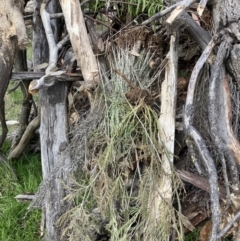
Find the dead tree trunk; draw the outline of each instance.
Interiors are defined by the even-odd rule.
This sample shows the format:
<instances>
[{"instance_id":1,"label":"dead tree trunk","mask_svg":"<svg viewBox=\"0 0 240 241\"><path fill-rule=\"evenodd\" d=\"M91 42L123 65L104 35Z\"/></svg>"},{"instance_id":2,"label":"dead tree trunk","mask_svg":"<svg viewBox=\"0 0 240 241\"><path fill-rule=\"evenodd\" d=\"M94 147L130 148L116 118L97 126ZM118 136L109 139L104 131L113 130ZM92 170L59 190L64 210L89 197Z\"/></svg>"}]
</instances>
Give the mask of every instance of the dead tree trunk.
<instances>
[{"instance_id":1,"label":"dead tree trunk","mask_svg":"<svg viewBox=\"0 0 240 241\"><path fill-rule=\"evenodd\" d=\"M66 193L62 185L62 184L67 182L67 170L58 170L62 168L70 165L70 157L67 153L63 154L68 144L68 139L67 135L68 129L68 111L67 106L68 86L68 82L57 82L49 88L43 87L39 92L40 96L41 116L40 134L41 146L41 155L43 178L43 186L45 185L44 193L39 194L43 196L43 213L45 217L46 232L45 236L46 240L58 241L60 240L66 240L61 237L62 227L57 227L57 222L60 217L69 207L69 203L64 202L63 199ZM37 23L33 39L34 41L34 65L40 64L44 62L49 62L49 66L57 63L57 55L53 53L55 50L58 35L57 28L58 21L50 22L49 13L54 13L59 6L57 1L51 1L48 5L48 9L45 9L45 4L41 1L37 1L35 7L35 23Z\"/></svg>"},{"instance_id":2,"label":"dead tree trunk","mask_svg":"<svg viewBox=\"0 0 240 241\"><path fill-rule=\"evenodd\" d=\"M68 128L67 107L67 103L68 87L66 83L58 83L47 89L40 91L41 107L41 124L40 128L41 146L41 156L42 162L43 180L48 180L54 171L58 169L60 162L62 166L69 164L71 158L67 155L62 155L68 144L67 132ZM57 227L57 222L60 217L68 208L67 204L63 200L65 193L62 183L66 183L67 176L63 174L60 176L55 177L48 183L51 184L47 187L44 199L44 208L46 223L46 236L47 240L57 241L61 240L61 228Z\"/></svg>"},{"instance_id":3,"label":"dead tree trunk","mask_svg":"<svg viewBox=\"0 0 240 241\"><path fill-rule=\"evenodd\" d=\"M158 181L155 195L153 198L152 205L149 209L153 223L157 224L161 223L161 220L166 219L169 214L163 209L166 209L166 203L171 204L173 196L172 185L172 171L174 147L175 133L175 125L176 107L177 85L177 69L178 57L177 53L178 49L178 34L174 33L176 34L171 35L170 48L168 55L168 62L166 66L165 73L165 79L162 84L161 97L161 114L159 120L160 128L159 139L165 143L166 150L162 157L162 167L164 171L162 178ZM170 241L170 227L166 225L165 229L169 236Z\"/></svg>"},{"instance_id":4,"label":"dead tree trunk","mask_svg":"<svg viewBox=\"0 0 240 241\"><path fill-rule=\"evenodd\" d=\"M231 124L232 118L231 95L229 85L229 81L232 77L240 89L239 79L240 73L239 68L240 58L238 52L239 44L236 44L240 39L239 19L240 3L236 0L226 0L222 1L218 1L213 7L213 16L215 29L214 32L219 33L219 38L222 40L218 50L216 59L211 68L211 77L209 95L210 100L209 111L209 117L212 134L214 138L215 143L220 150L223 151L227 158L234 160L237 165L240 165L240 144L235 133L233 132L232 123ZM227 61L229 50L230 52L229 60ZM225 61L227 64L227 70L226 68ZM236 169L236 165L234 165L234 169ZM229 162L233 165L233 162Z\"/></svg>"},{"instance_id":5,"label":"dead tree trunk","mask_svg":"<svg viewBox=\"0 0 240 241\"><path fill-rule=\"evenodd\" d=\"M4 98L11 74L15 55L17 47L18 46L23 49L27 47L27 39L26 34L25 27L22 16L24 1L18 1L18 2L11 0L1 0L0 3L1 6L0 11L0 31L1 37L0 42L1 46L0 69L0 119L2 130L0 138L0 147L1 147L6 137L8 130L5 121Z\"/></svg>"},{"instance_id":6,"label":"dead tree trunk","mask_svg":"<svg viewBox=\"0 0 240 241\"><path fill-rule=\"evenodd\" d=\"M222 0L214 3L212 7L212 12L215 29L213 31L219 34L218 38L220 41L219 47L216 55L216 59L211 67L211 73L209 91L209 121L212 135L214 142L222 156L223 168L227 163L232 177L228 180L232 183L232 188L230 197L239 197L239 179L238 168L240 165L240 143L238 138L239 134L239 129L234 130L232 124L232 118L233 114L232 107L230 86L230 82L235 82L239 90L240 87L240 81L239 83L240 72L239 68L240 58L239 53L240 47L239 43L240 39L239 17L240 7L240 2L237 0ZM236 233L234 231L234 240L239 240L239 227ZM239 211L239 207L236 207L232 198L232 204L234 208L235 212ZM230 183L225 183L227 187ZM218 235L218 239L223 236Z\"/></svg>"}]
</instances>

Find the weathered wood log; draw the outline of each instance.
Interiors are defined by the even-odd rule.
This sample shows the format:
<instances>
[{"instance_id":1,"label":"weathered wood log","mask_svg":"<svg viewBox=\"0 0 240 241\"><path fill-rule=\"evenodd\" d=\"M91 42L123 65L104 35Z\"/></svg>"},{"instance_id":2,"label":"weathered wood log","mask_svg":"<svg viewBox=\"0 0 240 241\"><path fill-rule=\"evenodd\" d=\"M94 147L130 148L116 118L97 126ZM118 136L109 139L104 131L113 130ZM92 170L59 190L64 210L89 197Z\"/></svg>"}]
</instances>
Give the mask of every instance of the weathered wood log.
<instances>
[{"instance_id":1,"label":"weathered wood log","mask_svg":"<svg viewBox=\"0 0 240 241\"><path fill-rule=\"evenodd\" d=\"M85 91L94 90L100 82L100 80L98 68L96 58L94 55L88 36L83 15L80 5L78 0L67 1L69 0L60 0L60 2L65 20L66 25L70 38L73 49L75 53L78 64L81 68L85 84L80 87L80 91Z\"/></svg>"},{"instance_id":2,"label":"weathered wood log","mask_svg":"<svg viewBox=\"0 0 240 241\"><path fill-rule=\"evenodd\" d=\"M151 205L149 208L149 210L152 222L158 225L161 223L161 220L166 220L169 214L166 210L166 203L170 204L172 201L172 197L173 193L172 188L172 169L174 149L175 137L175 123L176 107L177 85L178 47L178 34L174 33L171 37L170 44L170 50L168 54L168 62L165 68L165 79L162 84L161 93L161 112L159 120L159 124L160 128L159 133L159 139L165 146L165 150L162 156L162 163L163 175L158 181L156 185L156 189L152 196ZM163 231L170 235L170 226Z\"/></svg>"},{"instance_id":3,"label":"weathered wood log","mask_svg":"<svg viewBox=\"0 0 240 241\"><path fill-rule=\"evenodd\" d=\"M21 72L12 72L10 80L11 79L13 81L26 80L30 80L40 78L44 76L44 72L31 72L23 71Z\"/></svg>"},{"instance_id":4,"label":"weathered wood log","mask_svg":"<svg viewBox=\"0 0 240 241\"><path fill-rule=\"evenodd\" d=\"M64 152L68 144L67 130L68 126L67 107L68 85L69 84L60 82L47 89L40 90L41 110L41 124L40 128L41 148L42 169L43 175L43 180L47 181L52 172L58 167L60 163L63 165L70 164L70 158L68 154L63 155ZM66 193L62 186L61 182L67 183L67 176L63 174L63 176L54 178L50 181L48 189L46 191L44 199L44 206L46 221L46 236L47 240L57 241L62 240L61 237L62 228L57 226L56 224L61 215L68 210L69 206L63 199Z\"/></svg>"},{"instance_id":5,"label":"weathered wood log","mask_svg":"<svg viewBox=\"0 0 240 241\"><path fill-rule=\"evenodd\" d=\"M66 82L58 82L47 88L40 89L41 121L40 129L41 151L41 155L43 179L43 185L47 186L43 194L42 192L43 203L40 204L43 206L43 216L45 216L45 224L46 230L45 235L45 239L55 241L65 240L67 238L61 236L64 227L58 227L57 222L61 215L69 209L70 204L62 200L66 194L66 191L62 188L62 183L67 183L67 176L68 170L62 170L57 176L55 172L58 169L70 165L70 156L64 152L68 144L68 138L67 133L68 129L68 111L67 107L68 83ZM52 35L48 37L48 42L46 42L46 37L44 33L43 25L35 32L37 40L41 35L45 40L41 40L41 44L49 45L49 50L44 45L44 55L41 51L41 46L35 45L34 54L34 65L36 65L50 61L53 61L53 65L48 65L52 68L56 62L58 57L54 51L54 53L50 52L56 50L56 44L58 40L59 33L54 33L50 28L50 22L48 17L48 13L55 13L54 10L58 1L53 0L48 5L48 9L44 10L45 4L41 5L44 1L37 1L39 9L41 9L42 17L44 21L44 26L48 31L45 33ZM60 29L56 26L57 22L52 22L53 29L57 30ZM47 72L50 73L52 69L48 69ZM56 75L50 81L55 80ZM49 52L50 59L48 59L48 50ZM38 55L40 51L42 55Z\"/></svg>"}]
</instances>

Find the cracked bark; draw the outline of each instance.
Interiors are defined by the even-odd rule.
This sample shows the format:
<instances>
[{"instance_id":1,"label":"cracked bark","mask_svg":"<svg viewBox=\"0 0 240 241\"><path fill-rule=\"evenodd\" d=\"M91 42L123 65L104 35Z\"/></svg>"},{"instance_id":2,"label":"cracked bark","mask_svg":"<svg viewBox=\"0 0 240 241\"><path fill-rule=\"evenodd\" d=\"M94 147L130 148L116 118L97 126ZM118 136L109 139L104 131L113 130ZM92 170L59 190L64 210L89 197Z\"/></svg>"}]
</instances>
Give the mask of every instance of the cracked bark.
<instances>
[{"instance_id":1,"label":"cracked bark","mask_svg":"<svg viewBox=\"0 0 240 241\"><path fill-rule=\"evenodd\" d=\"M213 16L215 29L216 33L221 26L224 26L220 33L220 37L223 38L218 50L216 59L211 68L211 74L209 94L210 101L209 108L209 121L211 130L215 144L221 152L223 152L230 166L230 170L235 171L232 175L234 184L238 186L239 185L239 181L237 177L238 173L236 166L232 162L233 159L237 165L240 166L240 143L233 131L232 122L232 116L231 95L229 87L230 74L239 86L239 82L238 77L240 76L239 67L238 45L235 40L239 40L240 30L235 28L235 27L238 22L240 7L239 1L233 0L222 0L213 5ZM229 61L227 60L229 51L230 52Z\"/></svg>"},{"instance_id":2,"label":"cracked bark","mask_svg":"<svg viewBox=\"0 0 240 241\"><path fill-rule=\"evenodd\" d=\"M67 184L67 170L63 169L60 174L54 175L61 162L61 167L70 163L70 158L67 153L63 154L68 144L67 130L68 124L67 108L68 82L61 82L57 82L52 86L48 88L44 88L39 90L40 97L41 115L40 135L41 145L41 155L43 179L48 185L44 194L43 211L45 218L45 226L46 230L45 235L45 239L55 241L66 240L66 237L62 237L61 235L64 228L56 224L61 215L68 210L70 203L63 201L66 191L62 186L62 182ZM34 50L34 66L45 62L52 61L56 62L58 55L52 52L56 50L56 44L59 36L58 19L52 21L51 24L52 32L47 31L46 34L52 34L48 39L48 43L40 16L40 11L43 1L35 1L35 20L39 23L38 27L35 31L34 39L36 44ZM54 13L59 8L58 1L53 0L49 3L46 10L50 13ZM49 27L50 22L45 22L44 28ZM41 41L37 42L40 37Z\"/></svg>"}]
</instances>

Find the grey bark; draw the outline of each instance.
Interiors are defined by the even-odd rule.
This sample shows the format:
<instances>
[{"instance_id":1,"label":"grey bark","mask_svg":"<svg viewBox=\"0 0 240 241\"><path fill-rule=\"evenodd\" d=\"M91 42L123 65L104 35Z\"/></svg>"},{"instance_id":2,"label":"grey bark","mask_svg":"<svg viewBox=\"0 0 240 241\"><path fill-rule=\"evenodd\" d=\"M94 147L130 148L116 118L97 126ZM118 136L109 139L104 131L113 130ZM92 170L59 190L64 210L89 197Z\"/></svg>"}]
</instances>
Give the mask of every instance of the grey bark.
<instances>
[{"instance_id":1,"label":"grey bark","mask_svg":"<svg viewBox=\"0 0 240 241\"><path fill-rule=\"evenodd\" d=\"M68 121L67 116L67 103L68 87L66 83L58 83L47 89L40 90L41 102L41 124L40 128L41 146L41 155L42 163L43 181L49 180L50 176L60 165L65 166L70 163L70 157L67 155L63 155L64 151L68 144L67 131L68 131L67 126ZM44 198L44 209L46 220L46 240L56 241L65 240L65 238L61 239L61 235L62 227L58 227L56 223L60 217L70 206L62 200L66 193L61 184L67 182L67 176L63 174L60 176L54 176L50 182Z\"/></svg>"},{"instance_id":2,"label":"grey bark","mask_svg":"<svg viewBox=\"0 0 240 241\"><path fill-rule=\"evenodd\" d=\"M222 0L213 5L213 15L215 30L216 34L220 29L219 36L221 43L217 53L216 59L211 68L211 76L209 94L210 99L209 112L209 119L211 130L215 144L218 147L219 151L223 151L227 159L233 159L238 166L240 165L240 143L234 133L232 125L232 116L231 95L229 85L230 77L227 72L229 72L238 85L239 68L238 64L240 60L238 53L238 45L235 41L239 41L240 32L239 28L236 28L236 23L238 26L240 6L239 0ZM230 59L227 69L225 63L228 57L230 51ZM238 185L239 181L235 180L237 185ZM231 171L233 165L229 162L231 166ZM233 167L236 171L236 167Z\"/></svg>"},{"instance_id":3,"label":"grey bark","mask_svg":"<svg viewBox=\"0 0 240 241\"><path fill-rule=\"evenodd\" d=\"M240 44L234 44L230 52L229 60L227 62L227 69L229 70L229 74L233 77L236 82L238 86L238 89L240 89L240 67L239 69L240 63L240 58L239 60L240 52Z\"/></svg>"},{"instance_id":4,"label":"grey bark","mask_svg":"<svg viewBox=\"0 0 240 241\"><path fill-rule=\"evenodd\" d=\"M68 125L67 108L68 84L67 82L58 82L48 89L44 88L39 91L40 96L41 114L40 134L41 146L41 155L43 179L43 183L47 184L47 188L44 193L43 202L43 210L45 218L45 225L46 229L45 236L46 240L56 241L65 240L65 237L61 238L61 232L63 231L63 227L56 224L61 215L70 207L69 203L64 202L63 199L66 193L61 184L67 182L67 170L62 171L57 175L53 175L54 171L70 163L70 158L68 154L63 155L64 151L68 144L67 129ZM48 61L50 48L49 50L45 33L40 16L39 12L42 1L35 1L35 24L39 25L35 29L33 37L34 41L34 66ZM47 12L52 13L58 8L57 1L51 1L48 5ZM58 41L59 31L58 33L57 19L51 23L56 42Z\"/></svg>"}]
</instances>

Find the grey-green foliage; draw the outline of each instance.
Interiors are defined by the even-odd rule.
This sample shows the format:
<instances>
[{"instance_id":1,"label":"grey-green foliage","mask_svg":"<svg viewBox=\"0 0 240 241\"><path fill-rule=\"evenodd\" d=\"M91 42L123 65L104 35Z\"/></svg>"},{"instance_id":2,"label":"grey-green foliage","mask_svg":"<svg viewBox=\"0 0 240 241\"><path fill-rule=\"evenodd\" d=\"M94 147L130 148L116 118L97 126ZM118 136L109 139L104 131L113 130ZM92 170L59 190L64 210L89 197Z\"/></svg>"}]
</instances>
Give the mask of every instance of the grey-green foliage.
<instances>
[{"instance_id":1,"label":"grey-green foliage","mask_svg":"<svg viewBox=\"0 0 240 241\"><path fill-rule=\"evenodd\" d=\"M85 165L76 175L77 180L72 180L71 192L67 198L75 198L77 203L76 207L67 213L61 218L60 223L69 220L69 226L64 232L70 234L70 241L83 240L95 240L98 232L108 234L111 241L146 240L166 240L169 234L168 230L172 228L176 230L180 241L182 236L178 212L173 208L171 203L164 202L165 218L153 221L149 211L152 207L152 201L158 187L159 180L166 174L161 166L161 156L165 148L159 136L159 128L158 113L141 99L134 105L130 104L125 95L129 88L125 80L115 72L111 72L109 79L109 73L102 73L102 78L101 88L104 107L102 108L103 116L98 125L86 135L80 135L82 128L75 132L75 136L81 136L81 147L85 157L81 154L81 149L78 149L79 153L73 152L77 159L82 155ZM157 74L150 76L149 61L152 56L143 52L141 57L137 58L124 51L115 51L111 64L124 74L136 85L148 90L150 83L157 79ZM180 182L173 169L171 178L174 196L177 197ZM85 139L85 144L83 149L82 139ZM77 146L78 142L73 144Z\"/></svg>"}]
</instances>

